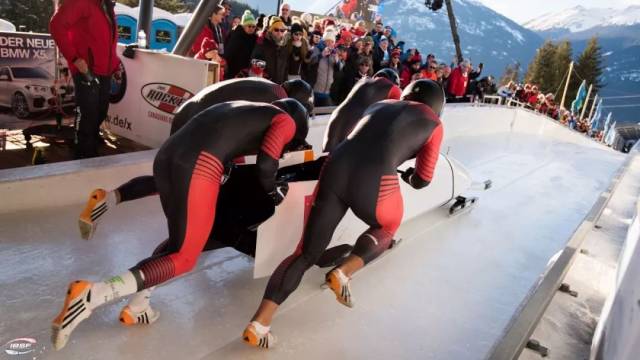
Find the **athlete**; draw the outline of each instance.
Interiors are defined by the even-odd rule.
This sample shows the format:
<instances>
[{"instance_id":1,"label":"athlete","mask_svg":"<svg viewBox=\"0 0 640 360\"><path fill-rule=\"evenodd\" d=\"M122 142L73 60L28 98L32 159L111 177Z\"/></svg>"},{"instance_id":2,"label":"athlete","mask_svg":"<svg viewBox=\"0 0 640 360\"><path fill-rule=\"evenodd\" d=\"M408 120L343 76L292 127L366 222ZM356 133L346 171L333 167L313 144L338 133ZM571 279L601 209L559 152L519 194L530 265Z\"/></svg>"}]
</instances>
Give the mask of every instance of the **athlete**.
<instances>
[{"instance_id":1,"label":"athlete","mask_svg":"<svg viewBox=\"0 0 640 360\"><path fill-rule=\"evenodd\" d=\"M277 309L298 286L304 273L314 264L330 243L334 231L348 209L370 226L357 240L351 253L345 261L326 274L326 283L334 292L337 300L345 306L353 307L354 303L350 289L350 279L353 274L388 249L401 222L403 211L403 203L396 171L397 167L407 160L416 157L416 166L406 171L401 178L413 187L419 189L429 185L433 177L443 135L443 129L439 116L444 105L444 92L438 83L430 80L418 80L408 86L402 94L401 100L389 100L378 102L370 107L349 137L331 153L325 163L313 195L314 199L300 242L294 253L281 262L271 277L259 308L250 323L243 332L243 340L252 346L268 348L276 342L270 331L270 324Z\"/></svg>"},{"instance_id":2,"label":"athlete","mask_svg":"<svg viewBox=\"0 0 640 360\"><path fill-rule=\"evenodd\" d=\"M128 295L138 293L120 313L120 320L125 324L150 323L157 319L157 314L150 308L148 296L150 291L142 292L192 270L200 254L206 247L215 217L216 204L225 164L239 156L257 154L257 175L262 188L276 206L283 200L288 188L286 183L277 183L275 179L279 158L294 142L304 140L308 132L308 113L300 103L293 99L282 99L271 104L240 101L223 103L204 110L187 123L180 131L169 138L158 151L154 161L154 179L168 224L169 237L166 243L160 245L151 257L142 261L125 273L102 282L74 281L69 286L62 310L52 323L52 341L55 349L60 349L65 346L72 331L99 306Z\"/></svg>"},{"instance_id":3,"label":"athlete","mask_svg":"<svg viewBox=\"0 0 640 360\"><path fill-rule=\"evenodd\" d=\"M332 152L340 143L346 139L349 134L355 127L367 108L371 105L379 101L390 99L398 100L402 92L399 87L400 80L397 74L389 68L378 71L373 78L367 78L360 81L353 88L345 100L336 108L331 117L324 136L323 147L324 152Z\"/></svg>"},{"instance_id":4,"label":"athlete","mask_svg":"<svg viewBox=\"0 0 640 360\"><path fill-rule=\"evenodd\" d=\"M313 108L313 90L304 80L292 80L285 82L282 86L265 79L255 78L244 78L229 80L214 84L202 90L180 108L174 118L171 129L171 134L173 134L185 125L187 121L202 111L214 105L228 101L241 100L270 103L277 100L288 97L298 100L310 113ZM84 239L89 239L93 236L101 218L106 212L121 202L129 201L157 194L155 183L153 176L141 176L132 179L114 190L96 189L90 195L87 205L78 218L81 235ZM306 148L308 144L303 140L297 144L299 148Z\"/></svg>"}]
</instances>

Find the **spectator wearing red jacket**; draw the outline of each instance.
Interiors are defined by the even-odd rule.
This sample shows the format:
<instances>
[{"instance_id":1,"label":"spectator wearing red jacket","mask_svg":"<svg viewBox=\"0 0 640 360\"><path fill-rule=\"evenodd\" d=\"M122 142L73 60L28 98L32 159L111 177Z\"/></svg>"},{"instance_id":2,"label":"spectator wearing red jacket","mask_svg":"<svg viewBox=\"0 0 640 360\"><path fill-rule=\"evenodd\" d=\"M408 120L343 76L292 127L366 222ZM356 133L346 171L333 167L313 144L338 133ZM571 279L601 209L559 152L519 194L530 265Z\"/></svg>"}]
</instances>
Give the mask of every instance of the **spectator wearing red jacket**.
<instances>
[{"instance_id":1,"label":"spectator wearing red jacket","mask_svg":"<svg viewBox=\"0 0 640 360\"><path fill-rule=\"evenodd\" d=\"M224 7L220 5L217 5L208 21L204 26L192 45L191 51L193 55L200 53L202 43L205 38L213 39L217 45L219 54L224 57L225 53L224 48L224 43L226 36L222 27L222 22L224 18L226 11Z\"/></svg>"},{"instance_id":2,"label":"spectator wearing red jacket","mask_svg":"<svg viewBox=\"0 0 640 360\"><path fill-rule=\"evenodd\" d=\"M408 66L404 68L401 74L401 87L404 88L420 76L420 71L421 63L422 59L420 54L416 53L408 59L407 64Z\"/></svg>"},{"instance_id":3,"label":"spectator wearing red jacket","mask_svg":"<svg viewBox=\"0 0 640 360\"><path fill-rule=\"evenodd\" d=\"M224 70L226 63L224 59L219 56L218 47L215 41L209 38L204 38L201 46L201 50L196 54L195 59L206 60L218 63L219 65L219 79L220 81L224 80Z\"/></svg>"},{"instance_id":4,"label":"spectator wearing red jacket","mask_svg":"<svg viewBox=\"0 0 640 360\"><path fill-rule=\"evenodd\" d=\"M451 73L447 90L447 97L450 99L456 101L453 99L461 100L464 96L466 92L468 84L468 73L471 68L469 63L466 59L457 67Z\"/></svg>"},{"instance_id":5,"label":"spectator wearing red jacket","mask_svg":"<svg viewBox=\"0 0 640 360\"><path fill-rule=\"evenodd\" d=\"M99 127L107 115L109 103L111 76L119 66L120 62L116 53L117 35L113 1L107 0L65 0L58 8L51 19L49 24L50 32L59 49L67 61L74 79L76 95L76 103L80 109L81 117L77 131L77 141L75 149L75 158L84 158L98 156Z\"/></svg>"}]
</instances>

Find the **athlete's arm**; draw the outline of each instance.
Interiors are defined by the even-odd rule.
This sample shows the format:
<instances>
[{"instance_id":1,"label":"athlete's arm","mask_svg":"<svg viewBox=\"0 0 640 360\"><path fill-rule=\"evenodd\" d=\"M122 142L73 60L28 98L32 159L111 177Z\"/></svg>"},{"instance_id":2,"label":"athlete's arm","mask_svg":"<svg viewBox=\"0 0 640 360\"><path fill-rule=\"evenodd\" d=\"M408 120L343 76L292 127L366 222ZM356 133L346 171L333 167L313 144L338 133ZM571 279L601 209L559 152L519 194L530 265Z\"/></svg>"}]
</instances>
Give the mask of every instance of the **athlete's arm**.
<instances>
[{"instance_id":1,"label":"athlete's arm","mask_svg":"<svg viewBox=\"0 0 640 360\"><path fill-rule=\"evenodd\" d=\"M282 154L284 147L292 140L295 133L295 124L293 119L287 114L280 113L273 118L270 126L264 138L259 152L257 158L257 164L259 181L266 193L272 193L275 189L275 180L278 167L278 161Z\"/></svg>"},{"instance_id":2,"label":"athlete's arm","mask_svg":"<svg viewBox=\"0 0 640 360\"><path fill-rule=\"evenodd\" d=\"M420 189L429 185L432 180L436 164L439 156L440 148L443 136L443 128L441 124L438 124L427 141L425 143L419 152L416 159L416 168L414 173L409 178L409 184L416 189Z\"/></svg>"}]
</instances>

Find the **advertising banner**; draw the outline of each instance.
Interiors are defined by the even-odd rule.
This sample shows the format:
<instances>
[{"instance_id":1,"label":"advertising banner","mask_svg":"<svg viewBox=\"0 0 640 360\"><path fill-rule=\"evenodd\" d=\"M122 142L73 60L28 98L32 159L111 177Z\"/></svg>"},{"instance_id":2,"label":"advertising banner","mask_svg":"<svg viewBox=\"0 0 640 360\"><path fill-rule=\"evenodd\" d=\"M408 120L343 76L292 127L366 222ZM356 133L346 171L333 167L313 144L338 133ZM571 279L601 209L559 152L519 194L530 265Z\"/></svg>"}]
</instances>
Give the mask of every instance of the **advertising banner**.
<instances>
[{"instance_id":1,"label":"advertising banner","mask_svg":"<svg viewBox=\"0 0 640 360\"><path fill-rule=\"evenodd\" d=\"M20 128L21 119L41 119L60 111L63 106L73 106L74 99L73 90L73 82L64 61L57 64L61 74L56 81L56 49L54 41L49 34L42 34L11 32L0 32L0 108L0 128Z\"/></svg>"},{"instance_id":2,"label":"advertising banner","mask_svg":"<svg viewBox=\"0 0 640 360\"><path fill-rule=\"evenodd\" d=\"M180 106L200 90L215 81L214 73L215 65L209 62L177 56L161 52L156 52L144 50L136 50L134 59L130 59L121 55L125 47L119 44L118 49L122 63L120 70L114 75L112 82L111 99L108 116L104 124L111 132L150 147L159 147L170 134L171 123L175 114Z\"/></svg>"}]
</instances>

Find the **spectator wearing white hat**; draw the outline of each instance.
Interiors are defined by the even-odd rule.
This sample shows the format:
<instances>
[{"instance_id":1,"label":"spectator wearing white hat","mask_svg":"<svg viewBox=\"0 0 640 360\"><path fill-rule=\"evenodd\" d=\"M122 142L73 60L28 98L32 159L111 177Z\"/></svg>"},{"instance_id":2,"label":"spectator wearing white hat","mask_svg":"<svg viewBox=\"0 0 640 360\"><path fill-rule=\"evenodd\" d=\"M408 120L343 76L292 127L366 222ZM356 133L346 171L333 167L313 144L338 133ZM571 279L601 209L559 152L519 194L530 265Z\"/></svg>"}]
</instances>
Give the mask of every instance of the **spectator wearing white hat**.
<instances>
[{"instance_id":1,"label":"spectator wearing white hat","mask_svg":"<svg viewBox=\"0 0 640 360\"><path fill-rule=\"evenodd\" d=\"M338 61L338 55L335 48L336 37L334 28L328 27L323 35L324 48L321 51L319 47L315 48L311 58L311 64L317 64L317 77L314 86L314 102L316 106L331 106L330 91L334 78L334 66Z\"/></svg>"}]
</instances>

